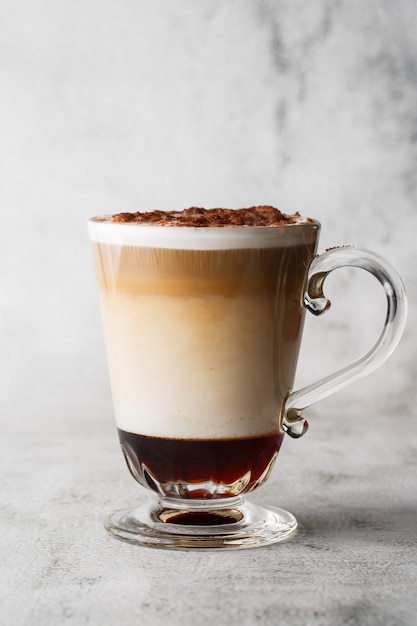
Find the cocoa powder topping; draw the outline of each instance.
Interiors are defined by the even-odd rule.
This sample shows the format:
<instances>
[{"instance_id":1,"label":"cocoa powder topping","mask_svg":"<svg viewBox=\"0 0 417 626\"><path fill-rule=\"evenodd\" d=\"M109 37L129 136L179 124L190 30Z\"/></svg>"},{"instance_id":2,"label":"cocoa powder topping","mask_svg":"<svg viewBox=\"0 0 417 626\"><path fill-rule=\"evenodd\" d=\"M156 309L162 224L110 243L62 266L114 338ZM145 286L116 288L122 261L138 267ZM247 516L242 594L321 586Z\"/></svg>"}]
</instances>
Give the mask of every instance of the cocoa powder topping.
<instances>
[{"instance_id":1,"label":"cocoa powder topping","mask_svg":"<svg viewBox=\"0 0 417 626\"><path fill-rule=\"evenodd\" d=\"M202 227L245 226L271 226L313 221L308 218L302 218L298 212L293 215L287 215L272 206L255 206L248 208L233 209L219 208L206 209L198 207L192 207L179 211L166 211L156 210L148 212L126 212L113 215L109 218L111 222L177 226Z\"/></svg>"}]
</instances>

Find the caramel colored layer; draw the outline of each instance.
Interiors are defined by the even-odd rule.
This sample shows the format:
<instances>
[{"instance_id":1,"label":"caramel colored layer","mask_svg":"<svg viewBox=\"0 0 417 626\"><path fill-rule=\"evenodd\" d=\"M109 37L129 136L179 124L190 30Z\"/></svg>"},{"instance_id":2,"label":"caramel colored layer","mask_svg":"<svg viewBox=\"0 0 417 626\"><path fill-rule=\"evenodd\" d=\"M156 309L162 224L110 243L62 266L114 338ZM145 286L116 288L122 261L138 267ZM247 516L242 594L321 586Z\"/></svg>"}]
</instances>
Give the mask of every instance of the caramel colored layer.
<instances>
[{"instance_id":1,"label":"caramel colored layer","mask_svg":"<svg viewBox=\"0 0 417 626\"><path fill-rule=\"evenodd\" d=\"M306 268L314 253L314 244L280 248L208 251L157 249L122 246L117 247L106 244L94 244L93 248L97 270L98 285L107 292L121 292L133 294L155 294L195 296L211 293L234 296L238 293L274 292L281 280L297 292L301 289Z\"/></svg>"}]
</instances>

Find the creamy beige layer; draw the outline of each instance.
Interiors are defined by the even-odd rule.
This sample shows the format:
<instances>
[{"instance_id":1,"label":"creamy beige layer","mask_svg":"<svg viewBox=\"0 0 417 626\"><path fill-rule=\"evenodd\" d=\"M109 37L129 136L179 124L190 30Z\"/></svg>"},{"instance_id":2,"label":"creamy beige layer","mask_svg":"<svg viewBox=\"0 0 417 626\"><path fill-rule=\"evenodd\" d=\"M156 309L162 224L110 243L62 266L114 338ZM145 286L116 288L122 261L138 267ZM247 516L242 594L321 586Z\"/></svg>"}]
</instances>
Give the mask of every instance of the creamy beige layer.
<instances>
[{"instance_id":1,"label":"creamy beige layer","mask_svg":"<svg viewBox=\"0 0 417 626\"><path fill-rule=\"evenodd\" d=\"M230 298L224 296L188 297L175 298L162 295L133 295L101 292L103 320L116 422L119 428L135 433L162 437L197 438L219 438L253 436L277 431L279 414L284 395L292 383L295 370L298 341L292 342L292 349L273 341L277 337L276 321L269 298L246 295ZM294 336L298 336L300 320L294 320L296 326Z\"/></svg>"}]
</instances>

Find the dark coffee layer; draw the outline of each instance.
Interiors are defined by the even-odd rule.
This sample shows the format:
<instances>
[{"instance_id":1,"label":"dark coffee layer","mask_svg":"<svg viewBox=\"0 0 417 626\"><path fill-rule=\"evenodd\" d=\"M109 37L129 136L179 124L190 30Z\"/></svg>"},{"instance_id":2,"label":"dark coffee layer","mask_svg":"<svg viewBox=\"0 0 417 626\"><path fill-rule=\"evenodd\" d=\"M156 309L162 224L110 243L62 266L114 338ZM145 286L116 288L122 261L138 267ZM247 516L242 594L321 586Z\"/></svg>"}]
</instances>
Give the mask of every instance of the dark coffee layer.
<instances>
[{"instance_id":1,"label":"dark coffee layer","mask_svg":"<svg viewBox=\"0 0 417 626\"><path fill-rule=\"evenodd\" d=\"M167 496L177 496L189 498L205 498L234 496L251 491L264 482L269 474L282 442L283 433L276 433L258 437L215 440L171 439L144 436L131 433L119 429L120 444L130 472L139 483Z\"/></svg>"},{"instance_id":2,"label":"dark coffee layer","mask_svg":"<svg viewBox=\"0 0 417 626\"><path fill-rule=\"evenodd\" d=\"M115 214L109 218L111 222L122 223L131 223L176 226L203 227L244 226L271 226L313 221L303 218L297 213L293 215L287 215L272 206L254 206L249 208L232 209L220 208L205 209L198 207L193 207L179 211L166 211L156 210L148 212L127 212Z\"/></svg>"}]
</instances>

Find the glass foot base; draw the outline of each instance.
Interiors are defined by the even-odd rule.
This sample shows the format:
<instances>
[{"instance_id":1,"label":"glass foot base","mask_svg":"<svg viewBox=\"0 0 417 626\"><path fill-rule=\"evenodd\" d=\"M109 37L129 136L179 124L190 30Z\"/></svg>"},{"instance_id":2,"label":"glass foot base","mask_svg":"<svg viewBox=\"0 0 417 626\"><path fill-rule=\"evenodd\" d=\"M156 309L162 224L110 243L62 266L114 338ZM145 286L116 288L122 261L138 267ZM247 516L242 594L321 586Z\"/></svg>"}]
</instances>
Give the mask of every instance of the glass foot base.
<instances>
[{"instance_id":1,"label":"glass foot base","mask_svg":"<svg viewBox=\"0 0 417 626\"><path fill-rule=\"evenodd\" d=\"M242 498L231 498L221 502L213 500L209 501L180 501L172 499L162 498L158 500L148 501L134 509L113 512L105 522L105 526L111 535L121 540L138 545L169 549L239 549L257 547L282 541L290 537L297 529L297 521L291 513L278 508L264 508L246 501Z\"/></svg>"}]
</instances>

